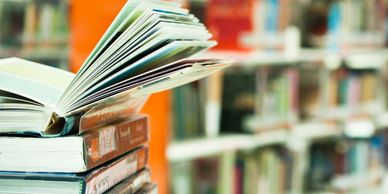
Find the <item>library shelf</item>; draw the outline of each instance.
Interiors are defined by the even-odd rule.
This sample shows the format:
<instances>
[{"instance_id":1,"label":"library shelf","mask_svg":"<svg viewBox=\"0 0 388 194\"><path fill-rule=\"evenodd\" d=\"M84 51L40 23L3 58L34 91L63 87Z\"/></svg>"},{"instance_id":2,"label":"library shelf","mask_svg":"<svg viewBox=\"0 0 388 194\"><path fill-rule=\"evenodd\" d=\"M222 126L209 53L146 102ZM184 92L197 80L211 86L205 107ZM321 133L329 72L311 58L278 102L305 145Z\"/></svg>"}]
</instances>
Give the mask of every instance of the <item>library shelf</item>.
<instances>
[{"instance_id":1,"label":"library shelf","mask_svg":"<svg viewBox=\"0 0 388 194\"><path fill-rule=\"evenodd\" d=\"M375 171L368 172L362 173L357 173L349 175L345 175L336 177L332 180L331 185L334 188L340 190L359 190L361 191L357 193L383 193L380 191L384 190L387 191L387 188L372 186L375 182L385 181L386 178L388 174L385 171L381 170L377 170Z\"/></svg>"},{"instance_id":2,"label":"library shelf","mask_svg":"<svg viewBox=\"0 0 388 194\"><path fill-rule=\"evenodd\" d=\"M294 57L290 57L286 56L283 52L277 51L249 51L245 52L231 51L209 51L201 54L201 57L225 58L235 61L239 61L237 65L252 66L265 65L272 64L270 65L280 64L284 64L291 65L296 63L299 62L299 59Z\"/></svg>"},{"instance_id":3,"label":"library shelf","mask_svg":"<svg viewBox=\"0 0 388 194\"><path fill-rule=\"evenodd\" d=\"M383 67L386 63L388 58L387 55L388 54L387 50L384 50L380 51L370 51L362 52L351 54L345 59L346 63L351 69L379 69Z\"/></svg>"},{"instance_id":4,"label":"library shelf","mask_svg":"<svg viewBox=\"0 0 388 194\"><path fill-rule=\"evenodd\" d=\"M318 122L306 122L295 125L290 130L283 129L268 131L256 134L227 134L218 136L218 137L184 140L173 142L168 146L167 153L167 157L170 162L187 161L208 156L220 154L224 152L235 150L244 151L248 151L257 148L279 144L286 144L295 140L299 141L301 140L311 142L317 140L331 138L339 138L345 135L345 136L353 138L366 138L370 137L380 130L385 130L388 126L388 112L384 112L374 117L345 121L340 123ZM365 130L360 130L360 126L365 128Z\"/></svg>"},{"instance_id":5,"label":"library shelf","mask_svg":"<svg viewBox=\"0 0 388 194\"><path fill-rule=\"evenodd\" d=\"M0 58L2 58L11 56L15 56L20 57L26 59L34 60L39 59L64 59L62 60L68 59L69 55L69 52L67 48L50 48L30 49L23 49L21 50L17 48L0 48Z\"/></svg>"},{"instance_id":6,"label":"library shelf","mask_svg":"<svg viewBox=\"0 0 388 194\"><path fill-rule=\"evenodd\" d=\"M373 68L380 68L386 63L388 59L387 55L388 51L387 49L371 49L373 48L365 49L352 49L341 52L335 52L325 49L308 49L304 48L295 54L288 54L283 51L268 51L264 50L252 51L231 51L211 50L198 55L202 57L224 58L239 62L236 65L251 67L251 66L272 65L286 65L291 66L301 62L320 63L326 65L330 68L335 68L338 66L331 64L346 61L350 68L358 69Z\"/></svg>"},{"instance_id":7,"label":"library shelf","mask_svg":"<svg viewBox=\"0 0 388 194\"><path fill-rule=\"evenodd\" d=\"M331 185L332 186L339 190L351 190L353 194L386 194L388 191L388 172L372 172L364 174L354 175L347 175L335 178L332 182ZM347 192L341 192L321 191L316 191L312 192L307 192L304 194L328 194L349 193ZM375 180L379 180L383 183L382 184L378 186L371 186L377 181ZM368 182L372 184L372 185L365 184L365 182Z\"/></svg>"},{"instance_id":8,"label":"library shelf","mask_svg":"<svg viewBox=\"0 0 388 194\"><path fill-rule=\"evenodd\" d=\"M338 137L342 136L343 132L338 124L334 124L319 122L305 122L307 123L302 123L294 126L291 131L291 136L299 139L303 139L312 141L312 140L328 138Z\"/></svg>"},{"instance_id":9,"label":"library shelf","mask_svg":"<svg viewBox=\"0 0 388 194\"><path fill-rule=\"evenodd\" d=\"M184 161L188 161L193 159L215 155L220 154L227 151L238 150L248 150L260 147L276 144L282 144L286 142L287 138L287 134L285 130L278 130L271 132L267 132L260 134L255 135L241 134L236 134L222 135L218 137L188 140L186 140L179 142L174 142L170 144L167 150L167 157L171 162Z\"/></svg>"},{"instance_id":10,"label":"library shelf","mask_svg":"<svg viewBox=\"0 0 388 194\"><path fill-rule=\"evenodd\" d=\"M379 114L375 117L374 121L376 126L377 131L378 130L386 130L384 129L388 128L388 112L384 112Z\"/></svg>"},{"instance_id":11,"label":"library shelf","mask_svg":"<svg viewBox=\"0 0 388 194\"><path fill-rule=\"evenodd\" d=\"M361 189L357 191L352 192L352 194L385 194L387 193L387 189L383 188L371 188L369 189ZM339 194L335 192L325 191L319 191L317 192L309 192L304 194Z\"/></svg>"},{"instance_id":12,"label":"library shelf","mask_svg":"<svg viewBox=\"0 0 388 194\"><path fill-rule=\"evenodd\" d=\"M68 59L69 53L67 49L53 49L55 50L49 49L45 49L43 50L36 50L36 52L29 51L25 53L21 53L21 55L23 58L34 59L61 59L65 60Z\"/></svg>"}]
</instances>

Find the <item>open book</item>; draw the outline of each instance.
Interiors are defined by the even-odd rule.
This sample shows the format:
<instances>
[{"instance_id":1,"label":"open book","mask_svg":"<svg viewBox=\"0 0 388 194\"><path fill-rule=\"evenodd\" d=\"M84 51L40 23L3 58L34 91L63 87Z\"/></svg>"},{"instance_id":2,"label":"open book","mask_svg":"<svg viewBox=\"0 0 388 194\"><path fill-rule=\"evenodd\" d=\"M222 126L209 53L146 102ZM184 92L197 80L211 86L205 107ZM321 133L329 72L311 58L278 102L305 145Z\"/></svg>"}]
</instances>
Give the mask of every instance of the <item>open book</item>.
<instances>
[{"instance_id":1,"label":"open book","mask_svg":"<svg viewBox=\"0 0 388 194\"><path fill-rule=\"evenodd\" d=\"M0 133L34 133L44 136L56 136L65 134L62 128L55 124L62 120L99 105L122 99L138 99L153 93L179 86L207 76L228 66L231 62L213 59L198 59L188 58L194 54L214 46L216 42L209 40L211 36L205 27L192 15L175 3L155 0L132 0L127 2L87 59L77 74L72 73L16 58L9 58L0 60ZM140 105L133 104L134 108L138 109Z\"/></svg>"}]
</instances>

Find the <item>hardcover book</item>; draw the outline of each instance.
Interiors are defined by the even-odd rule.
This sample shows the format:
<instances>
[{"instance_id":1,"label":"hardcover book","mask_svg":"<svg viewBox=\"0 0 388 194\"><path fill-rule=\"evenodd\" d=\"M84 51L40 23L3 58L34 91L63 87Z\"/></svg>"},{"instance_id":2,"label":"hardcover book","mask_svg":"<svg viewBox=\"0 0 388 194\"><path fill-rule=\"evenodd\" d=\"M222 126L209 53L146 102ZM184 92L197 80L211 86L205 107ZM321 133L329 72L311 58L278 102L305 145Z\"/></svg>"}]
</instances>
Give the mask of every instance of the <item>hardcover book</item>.
<instances>
[{"instance_id":1,"label":"hardcover book","mask_svg":"<svg viewBox=\"0 0 388 194\"><path fill-rule=\"evenodd\" d=\"M149 139L149 128L148 117L143 115L137 115L126 120L89 131L81 135L52 138L18 137L8 137L6 136L0 137L0 171L16 171L39 172L84 172L120 156L146 143Z\"/></svg>"},{"instance_id":2,"label":"hardcover book","mask_svg":"<svg viewBox=\"0 0 388 194\"><path fill-rule=\"evenodd\" d=\"M88 194L97 193L103 193L116 184L146 167L148 151L147 147L142 147L125 155L113 162L104 166L95 169L86 173L77 174L75 173L41 173L7 172L0 172L0 190L5 193L11 193L14 191L18 191L18 193L24 193L33 194L31 193L42 194L54 193L61 194L69 194L84 193Z\"/></svg>"},{"instance_id":3,"label":"hardcover book","mask_svg":"<svg viewBox=\"0 0 388 194\"><path fill-rule=\"evenodd\" d=\"M215 41L208 40L212 37L205 27L192 15L186 9L180 8L178 4L172 2L149 0L132 0L127 2L88 57L76 75L71 73L39 64L15 58L11 58L0 60L0 133L30 133L42 136L59 136L71 133L80 133L80 131L68 130L64 127L68 122L73 122L70 118L97 106L125 100L144 99L150 94L176 87L207 76L228 66L231 62L214 59L201 59L187 58L195 54L216 45ZM144 102L139 100L139 103L133 103L134 110L138 110Z\"/></svg>"}]
</instances>

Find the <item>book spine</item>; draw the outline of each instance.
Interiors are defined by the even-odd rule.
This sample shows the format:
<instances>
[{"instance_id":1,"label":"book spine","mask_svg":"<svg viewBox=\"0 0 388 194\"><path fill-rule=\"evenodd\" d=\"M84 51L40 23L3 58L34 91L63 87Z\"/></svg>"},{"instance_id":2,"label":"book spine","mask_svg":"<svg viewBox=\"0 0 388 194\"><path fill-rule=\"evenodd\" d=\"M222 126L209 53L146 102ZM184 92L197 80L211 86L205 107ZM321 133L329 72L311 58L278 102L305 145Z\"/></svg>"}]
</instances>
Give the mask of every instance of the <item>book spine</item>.
<instances>
[{"instance_id":1,"label":"book spine","mask_svg":"<svg viewBox=\"0 0 388 194\"><path fill-rule=\"evenodd\" d=\"M156 184L154 183L148 182L150 183L146 183L140 190L135 193L137 194L157 194L158 192L158 188Z\"/></svg>"},{"instance_id":2,"label":"book spine","mask_svg":"<svg viewBox=\"0 0 388 194\"><path fill-rule=\"evenodd\" d=\"M97 130L93 130L92 133L88 133L84 135L85 159L87 169L90 169L119 156L147 142L149 138L149 131L148 116L141 116L120 123L115 125L111 125L103 127Z\"/></svg>"},{"instance_id":3,"label":"book spine","mask_svg":"<svg viewBox=\"0 0 388 194\"><path fill-rule=\"evenodd\" d=\"M148 158L148 147L142 147L124 156L112 163L108 165L94 171L87 175L85 179L86 185L85 193L87 194L102 193L106 191L112 187L126 178L134 174L142 169L146 167L146 165Z\"/></svg>"},{"instance_id":4,"label":"book spine","mask_svg":"<svg viewBox=\"0 0 388 194\"><path fill-rule=\"evenodd\" d=\"M151 175L150 170L146 169L145 169L140 172L134 175L133 175L126 179L122 181L116 185L112 188L108 190L105 194L119 194L134 193L140 189L146 183L151 181Z\"/></svg>"},{"instance_id":5,"label":"book spine","mask_svg":"<svg viewBox=\"0 0 388 194\"><path fill-rule=\"evenodd\" d=\"M82 133L88 130L100 127L132 116L139 112L140 108L142 107L146 100L147 99L141 97L123 101L117 101L113 103L104 104L104 105L93 108L88 111L80 117L79 126L79 133Z\"/></svg>"}]
</instances>

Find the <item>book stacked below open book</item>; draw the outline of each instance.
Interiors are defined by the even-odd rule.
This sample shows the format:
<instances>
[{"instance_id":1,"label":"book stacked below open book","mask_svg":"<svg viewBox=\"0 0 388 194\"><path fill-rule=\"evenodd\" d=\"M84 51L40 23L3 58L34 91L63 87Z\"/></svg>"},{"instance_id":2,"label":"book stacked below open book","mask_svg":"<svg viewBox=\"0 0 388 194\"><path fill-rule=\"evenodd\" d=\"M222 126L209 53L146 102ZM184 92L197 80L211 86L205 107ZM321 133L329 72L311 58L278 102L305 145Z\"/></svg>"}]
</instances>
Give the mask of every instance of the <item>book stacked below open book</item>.
<instances>
[{"instance_id":1,"label":"book stacked below open book","mask_svg":"<svg viewBox=\"0 0 388 194\"><path fill-rule=\"evenodd\" d=\"M109 107L104 107L104 113L99 113L98 119L103 120L106 124L93 127L83 134L52 138L16 137L0 136L0 145L2 152L0 163L1 170L7 170L0 173L0 193L100 193L104 192L113 193L121 193L116 191L127 191L127 193L133 193L150 181L150 172L147 168L148 150L146 145L149 139L149 131L148 116L138 114L127 117L112 117L106 114L114 115L128 110L113 110Z\"/></svg>"},{"instance_id":2,"label":"book stacked below open book","mask_svg":"<svg viewBox=\"0 0 388 194\"><path fill-rule=\"evenodd\" d=\"M130 0L125 5L82 66L77 75L72 73L16 58L0 59L0 193L65 193L157 193L157 186L150 181L150 172L147 168L147 161L149 152L146 144L149 140L150 129L148 117L139 113L150 94L176 87L207 76L228 66L230 62L214 59L195 59L190 56L215 45L214 41L208 40L211 36L203 25L192 15L175 3L153 0Z\"/></svg>"}]
</instances>

